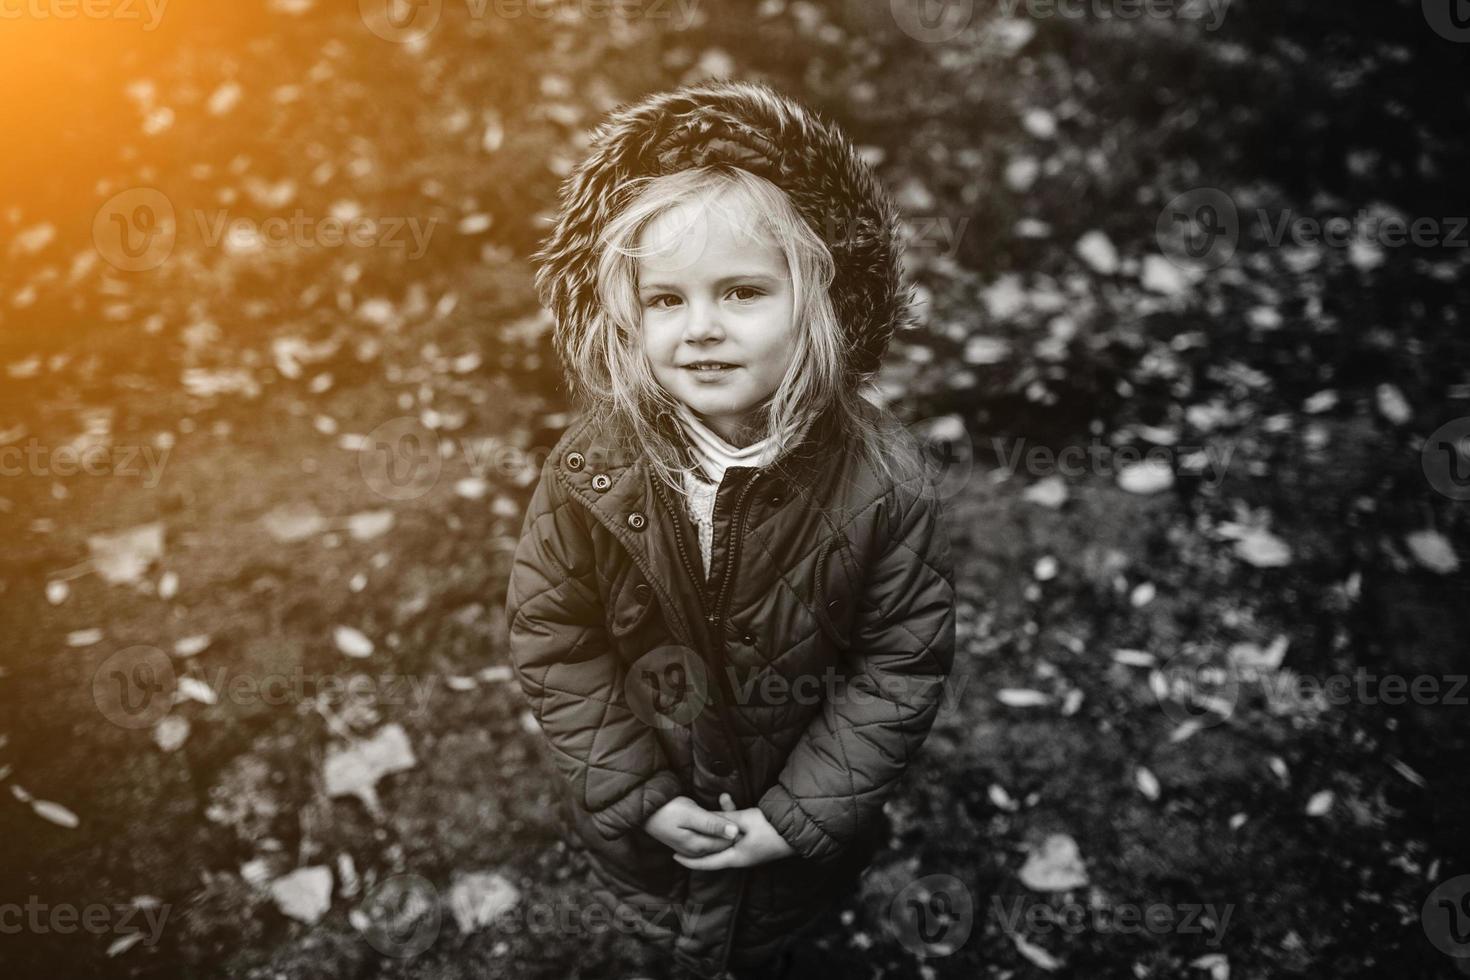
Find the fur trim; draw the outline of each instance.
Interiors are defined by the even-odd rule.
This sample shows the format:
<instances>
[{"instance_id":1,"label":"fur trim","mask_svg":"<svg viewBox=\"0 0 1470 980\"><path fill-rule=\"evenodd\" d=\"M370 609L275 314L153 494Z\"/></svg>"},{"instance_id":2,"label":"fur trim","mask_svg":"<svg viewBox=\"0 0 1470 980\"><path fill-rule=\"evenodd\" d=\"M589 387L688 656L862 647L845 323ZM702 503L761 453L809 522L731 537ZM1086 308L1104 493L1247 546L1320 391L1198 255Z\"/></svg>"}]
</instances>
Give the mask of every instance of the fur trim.
<instances>
[{"instance_id":1,"label":"fur trim","mask_svg":"<svg viewBox=\"0 0 1470 980\"><path fill-rule=\"evenodd\" d=\"M657 94L615 108L593 134L588 157L563 181L556 225L534 257L541 300L555 317L554 341L560 354L566 350L566 338L581 335L596 309L596 248L601 231L623 203L620 188L632 177L655 176L717 162L734 164L775 182L831 250L837 267L830 295L849 342L847 374L854 382L875 372L896 328L912 323L910 288L901 284L898 213L846 134L811 110L762 83L712 80Z\"/></svg>"}]
</instances>

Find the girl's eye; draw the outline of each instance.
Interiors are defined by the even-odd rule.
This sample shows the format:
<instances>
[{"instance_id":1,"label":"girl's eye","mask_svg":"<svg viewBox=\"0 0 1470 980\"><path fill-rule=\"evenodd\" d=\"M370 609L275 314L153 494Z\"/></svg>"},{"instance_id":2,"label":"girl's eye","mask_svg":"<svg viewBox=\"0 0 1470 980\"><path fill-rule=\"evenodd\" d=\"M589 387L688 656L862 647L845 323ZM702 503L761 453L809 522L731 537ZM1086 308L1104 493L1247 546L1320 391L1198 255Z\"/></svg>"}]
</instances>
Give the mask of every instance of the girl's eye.
<instances>
[{"instance_id":1,"label":"girl's eye","mask_svg":"<svg viewBox=\"0 0 1470 980\"><path fill-rule=\"evenodd\" d=\"M671 294L660 294L650 298L647 302L648 306L655 309L665 309L669 307L660 305L662 300L669 300L678 301L678 297Z\"/></svg>"},{"instance_id":2,"label":"girl's eye","mask_svg":"<svg viewBox=\"0 0 1470 980\"><path fill-rule=\"evenodd\" d=\"M755 287L745 286L736 287L731 291L731 295L742 293L748 293L752 295L742 297L737 295L736 298L743 301L756 298L763 294L761 290Z\"/></svg>"}]
</instances>

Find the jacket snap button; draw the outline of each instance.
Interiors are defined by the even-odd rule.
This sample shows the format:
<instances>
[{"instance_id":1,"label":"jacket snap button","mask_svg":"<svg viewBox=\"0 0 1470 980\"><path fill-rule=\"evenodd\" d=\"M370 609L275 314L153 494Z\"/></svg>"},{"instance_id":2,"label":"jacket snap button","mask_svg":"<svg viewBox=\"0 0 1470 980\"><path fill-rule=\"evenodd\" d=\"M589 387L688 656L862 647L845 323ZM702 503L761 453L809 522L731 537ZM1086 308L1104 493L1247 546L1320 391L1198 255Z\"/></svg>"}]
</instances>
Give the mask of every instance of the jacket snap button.
<instances>
[{"instance_id":1,"label":"jacket snap button","mask_svg":"<svg viewBox=\"0 0 1470 980\"><path fill-rule=\"evenodd\" d=\"M836 615L840 612L843 604L842 597L837 597L828 602L827 607L829 614Z\"/></svg>"},{"instance_id":2,"label":"jacket snap button","mask_svg":"<svg viewBox=\"0 0 1470 980\"><path fill-rule=\"evenodd\" d=\"M715 759L710 762L710 770L716 777L724 777L729 776L732 770L730 764L725 759Z\"/></svg>"},{"instance_id":3,"label":"jacket snap button","mask_svg":"<svg viewBox=\"0 0 1470 980\"><path fill-rule=\"evenodd\" d=\"M646 517L640 512L635 511L629 514L627 518L628 525L635 530L642 530L646 523Z\"/></svg>"},{"instance_id":4,"label":"jacket snap button","mask_svg":"<svg viewBox=\"0 0 1470 980\"><path fill-rule=\"evenodd\" d=\"M579 452L574 451L567 454L565 458L565 465L570 469L575 471L582 469L584 462L584 456Z\"/></svg>"},{"instance_id":5,"label":"jacket snap button","mask_svg":"<svg viewBox=\"0 0 1470 980\"><path fill-rule=\"evenodd\" d=\"M611 479L605 474L596 474L592 480L592 485L594 489L600 492L606 491L611 486Z\"/></svg>"},{"instance_id":6,"label":"jacket snap button","mask_svg":"<svg viewBox=\"0 0 1470 980\"><path fill-rule=\"evenodd\" d=\"M754 645L756 642L756 636L752 633L748 632L742 635L742 642L746 645Z\"/></svg>"},{"instance_id":7,"label":"jacket snap button","mask_svg":"<svg viewBox=\"0 0 1470 980\"><path fill-rule=\"evenodd\" d=\"M641 603L647 603L651 596L651 586L647 583L638 583L634 589L634 595L637 601Z\"/></svg>"},{"instance_id":8,"label":"jacket snap button","mask_svg":"<svg viewBox=\"0 0 1470 980\"><path fill-rule=\"evenodd\" d=\"M769 502L771 506L778 506L784 498L778 493L770 495Z\"/></svg>"}]
</instances>

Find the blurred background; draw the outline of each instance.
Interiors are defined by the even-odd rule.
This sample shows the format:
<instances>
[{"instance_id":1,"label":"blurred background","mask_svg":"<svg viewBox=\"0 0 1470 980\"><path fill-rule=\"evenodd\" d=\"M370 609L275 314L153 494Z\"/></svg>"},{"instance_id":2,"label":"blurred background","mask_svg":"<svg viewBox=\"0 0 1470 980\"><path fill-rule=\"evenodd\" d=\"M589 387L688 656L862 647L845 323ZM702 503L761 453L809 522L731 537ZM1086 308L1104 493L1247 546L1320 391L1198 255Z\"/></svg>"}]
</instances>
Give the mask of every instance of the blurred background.
<instances>
[{"instance_id":1,"label":"blurred background","mask_svg":"<svg viewBox=\"0 0 1470 980\"><path fill-rule=\"evenodd\" d=\"M1450 976L1470 971L1466 648L1470 543L1469 168L1470 10L1459 0L1314 5L1305 0L1055 1L398 0L6 0L0 10L0 959L6 976L517 977L663 976L627 933L590 912L579 857L562 845L549 769L508 667L503 609L508 564L532 481L570 416L526 262L599 115L621 102L705 76L769 80L850 132L904 211L922 322L892 343L882 395L931 446L959 556L961 658L926 753L890 810L895 834L856 894L819 929L806 968L849 977L1109 977Z\"/></svg>"}]
</instances>

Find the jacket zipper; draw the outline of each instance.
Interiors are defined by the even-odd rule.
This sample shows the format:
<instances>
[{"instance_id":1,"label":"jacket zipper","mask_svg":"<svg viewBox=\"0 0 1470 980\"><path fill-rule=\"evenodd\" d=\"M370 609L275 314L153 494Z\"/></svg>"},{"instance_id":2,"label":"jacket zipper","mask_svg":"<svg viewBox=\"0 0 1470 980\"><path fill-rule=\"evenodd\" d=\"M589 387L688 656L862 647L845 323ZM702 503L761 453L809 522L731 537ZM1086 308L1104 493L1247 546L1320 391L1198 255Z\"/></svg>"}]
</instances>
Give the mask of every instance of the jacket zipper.
<instances>
[{"instance_id":1,"label":"jacket zipper","mask_svg":"<svg viewBox=\"0 0 1470 980\"><path fill-rule=\"evenodd\" d=\"M729 594L728 586L738 567L740 532L743 526L745 499L762 474L757 473L749 480L737 499L731 529L730 554L711 613L705 603L706 589L699 578L694 579L699 588L701 610L704 614L707 628L706 645L711 648L721 634L719 628L728 610L724 608ZM730 926L720 956L721 968L727 963L747 889L750 868L740 869L735 901L730 920ZM731 745L738 753L739 743L733 737L734 731L729 719L727 698L732 694L727 690L728 678L717 669L717 682L720 686L721 696L717 708ZM689 560L682 525L676 513L670 513L675 525L675 537L681 559L692 578L695 573ZM745 795L755 805L745 766L737 756L735 763ZM666 507L672 509L661 482L656 478L652 481ZM709 659L715 651L707 648L704 655ZM722 666L724 658L722 654L719 659Z\"/></svg>"}]
</instances>

